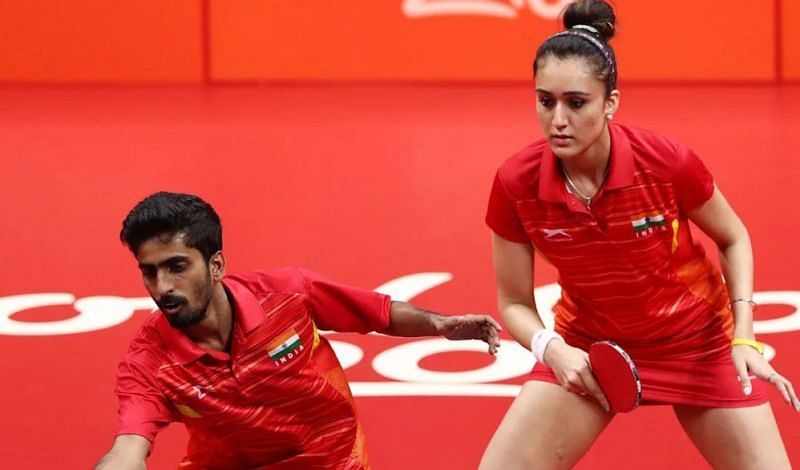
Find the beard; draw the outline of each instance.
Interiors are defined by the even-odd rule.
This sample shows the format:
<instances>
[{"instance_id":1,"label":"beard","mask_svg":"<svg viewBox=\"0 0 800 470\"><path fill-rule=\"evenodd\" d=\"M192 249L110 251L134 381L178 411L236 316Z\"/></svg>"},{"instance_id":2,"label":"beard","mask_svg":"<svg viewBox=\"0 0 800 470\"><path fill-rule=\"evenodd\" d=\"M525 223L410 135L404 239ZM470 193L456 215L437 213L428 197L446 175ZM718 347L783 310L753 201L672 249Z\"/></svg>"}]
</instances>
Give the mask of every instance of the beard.
<instances>
[{"instance_id":1,"label":"beard","mask_svg":"<svg viewBox=\"0 0 800 470\"><path fill-rule=\"evenodd\" d=\"M180 304L178 312L172 315L165 315L169 323L173 328L182 329L196 325L205 319L208 313L208 309L212 296L211 276L207 273L205 281L196 288L194 292L196 298L200 299L200 306L193 306L189 305L189 300L182 296L172 295L162 297L158 303L159 307L163 309L162 304L171 305Z\"/></svg>"},{"instance_id":2,"label":"beard","mask_svg":"<svg viewBox=\"0 0 800 470\"><path fill-rule=\"evenodd\" d=\"M166 316L169 323L173 328L184 329L196 325L205 319L207 315L207 309L210 302L210 297L202 307L192 308L185 306L180 313L172 316Z\"/></svg>"}]
</instances>

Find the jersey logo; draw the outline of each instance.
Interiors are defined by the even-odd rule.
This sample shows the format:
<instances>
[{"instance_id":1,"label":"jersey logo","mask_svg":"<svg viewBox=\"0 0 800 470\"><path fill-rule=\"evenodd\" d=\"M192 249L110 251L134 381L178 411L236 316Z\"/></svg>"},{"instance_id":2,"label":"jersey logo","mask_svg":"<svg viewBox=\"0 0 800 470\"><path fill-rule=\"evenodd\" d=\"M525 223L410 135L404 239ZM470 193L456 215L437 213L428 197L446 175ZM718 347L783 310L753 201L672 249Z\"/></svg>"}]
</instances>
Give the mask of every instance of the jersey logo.
<instances>
[{"instance_id":1,"label":"jersey logo","mask_svg":"<svg viewBox=\"0 0 800 470\"><path fill-rule=\"evenodd\" d=\"M631 218L632 227L634 233L637 238L641 238L651 235L657 231L662 231L666 230L666 221L664 215L661 213L654 212L647 214L640 214Z\"/></svg>"},{"instance_id":2,"label":"jersey logo","mask_svg":"<svg viewBox=\"0 0 800 470\"><path fill-rule=\"evenodd\" d=\"M269 344L267 348L269 356L275 363L278 367L292 359L305 349L300 338L296 331L292 327Z\"/></svg>"},{"instance_id":3,"label":"jersey logo","mask_svg":"<svg viewBox=\"0 0 800 470\"><path fill-rule=\"evenodd\" d=\"M196 393L198 399L203 399L206 395L207 397L207 390L197 385L193 386L193 389Z\"/></svg>"},{"instance_id":4,"label":"jersey logo","mask_svg":"<svg viewBox=\"0 0 800 470\"><path fill-rule=\"evenodd\" d=\"M542 229L544 235L544 239L550 241L569 241L574 238L564 229Z\"/></svg>"}]
</instances>

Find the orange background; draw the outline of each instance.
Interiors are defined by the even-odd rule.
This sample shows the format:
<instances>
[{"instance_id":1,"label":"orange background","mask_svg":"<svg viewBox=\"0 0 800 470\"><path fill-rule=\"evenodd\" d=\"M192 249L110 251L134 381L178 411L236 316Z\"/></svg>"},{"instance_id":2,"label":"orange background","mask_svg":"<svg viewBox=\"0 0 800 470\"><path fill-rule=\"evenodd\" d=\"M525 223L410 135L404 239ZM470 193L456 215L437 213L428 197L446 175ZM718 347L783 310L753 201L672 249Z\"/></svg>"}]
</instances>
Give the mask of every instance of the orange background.
<instances>
[{"instance_id":1,"label":"orange background","mask_svg":"<svg viewBox=\"0 0 800 470\"><path fill-rule=\"evenodd\" d=\"M102 0L28 0L22 1L0 0L0 82L106 82L129 81L184 82L402 80L443 81L483 81L530 80L530 61L539 42L559 29L558 21L537 16L527 2L557 2L553 0L490 0L514 13L511 18L460 15L409 18L403 15L404 0L295 1L247 0L141 0L126 2ZM619 37L612 42L619 56L621 81L658 82L762 82L800 78L800 4L794 0L761 1L733 0L656 2L636 0L616 0ZM783 62L777 65L778 50Z\"/></svg>"},{"instance_id":2,"label":"orange background","mask_svg":"<svg viewBox=\"0 0 800 470\"><path fill-rule=\"evenodd\" d=\"M800 2L797 0L781 0L782 34L783 77L787 79L795 81L800 80Z\"/></svg>"},{"instance_id":3,"label":"orange background","mask_svg":"<svg viewBox=\"0 0 800 470\"><path fill-rule=\"evenodd\" d=\"M559 22L536 17L527 6L521 9L517 18L463 16L407 18L401 12L402 0L350 0L344 7L341 2L269 2L246 0L212 0L210 12L211 34L211 76L218 80L364 79L369 80L524 80L530 77L530 61L536 46L547 36L559 30ZM620 38L613 42L620 60L620 75L622 80L772 80L775 76L775 3L747 0L707 1L675 0L668 3L627 0L617 2Z\"/></svg>"},{"instance_id":4,"label":"orange background","mask_svg":"<svg viewBox=\"0 0 800 470\"><path fill-rule=\"evenodd\" d=\"M201 4L196 0L0 0L0 80L17 82L40 81L70 82L137 81L201 81L203 70Z\"/></svg>"}]
</instances>

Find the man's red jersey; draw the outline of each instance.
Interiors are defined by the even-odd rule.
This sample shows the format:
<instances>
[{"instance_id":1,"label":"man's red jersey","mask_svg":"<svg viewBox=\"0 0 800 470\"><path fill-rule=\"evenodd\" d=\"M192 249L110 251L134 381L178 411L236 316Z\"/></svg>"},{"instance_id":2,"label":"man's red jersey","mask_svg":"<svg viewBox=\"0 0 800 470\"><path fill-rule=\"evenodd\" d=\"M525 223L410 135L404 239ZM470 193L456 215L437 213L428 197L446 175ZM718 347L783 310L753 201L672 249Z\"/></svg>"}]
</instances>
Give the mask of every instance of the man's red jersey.
<instances>
[{"instance_id":1,"label":"man's red jersey","mask_svg":"<svg viewBox=\"0 0 800 470\"><path fill-rule=\"evenodd\" d=\"M334 283L308 271L289 268L270 272L253 272L226 276L222 282L232 302L234 319L230 353L203 349L170 325L161 312L152 314L140 328L118 370L117 392L120 404L118 434L138 434L153 442L158 431L171 422L180 421L186 425L190 436L187 452L179 468L214 469L229 468L338 468L357 469L368 468L362 432L344 373L327 340L318 333L318 329L367 333L388 327L391 301L387 296Z\"/></svg>"}]
</instances>

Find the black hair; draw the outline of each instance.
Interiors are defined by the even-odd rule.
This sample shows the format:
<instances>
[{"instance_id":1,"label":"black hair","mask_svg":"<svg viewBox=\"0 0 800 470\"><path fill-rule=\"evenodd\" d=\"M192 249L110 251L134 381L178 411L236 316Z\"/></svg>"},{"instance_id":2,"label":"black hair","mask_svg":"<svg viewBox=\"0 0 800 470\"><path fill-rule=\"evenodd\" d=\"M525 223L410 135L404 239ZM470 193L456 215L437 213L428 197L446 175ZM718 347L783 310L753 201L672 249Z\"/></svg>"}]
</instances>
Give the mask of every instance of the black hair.
<instances>
[{"instance_id":1,"label":"black hair","mask_svg":"<svg viewBox=\"0 0 800 470\"><path fill-rule=\"evenodd\" d=\"M183 236L185 245L201 252L206 262L217 252L222 249L222 229L219 217L211 205L195 195L178 193L158 192L147 197L138 203L129 213L123 222L119 238L135 255L142 243L157 237L170 239L176 236Z\"/></svg>"},{"instance_id":2,"label":"black hair","mask_svg":"<svg viewBox=\"0 0 800 470\"><path fill-rule=\"evenodd\" d=\"M616 19L613 8L603 0L580 0L568 5L563 16L563 22L566 31L552 36L543 42L537 51L533 65L534 77L541 61L550 56L562 59L570 57L582 57L587 61L598 78L604 82L607 97L617 86L617 64L615 54L609 43L616 33ZM591 27L598 32L581 27L575 28L579 25Z\"/></svg>"}]
</instances>

